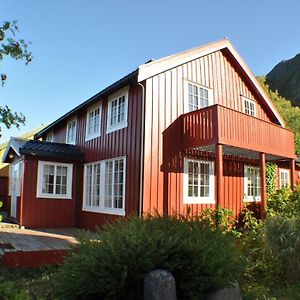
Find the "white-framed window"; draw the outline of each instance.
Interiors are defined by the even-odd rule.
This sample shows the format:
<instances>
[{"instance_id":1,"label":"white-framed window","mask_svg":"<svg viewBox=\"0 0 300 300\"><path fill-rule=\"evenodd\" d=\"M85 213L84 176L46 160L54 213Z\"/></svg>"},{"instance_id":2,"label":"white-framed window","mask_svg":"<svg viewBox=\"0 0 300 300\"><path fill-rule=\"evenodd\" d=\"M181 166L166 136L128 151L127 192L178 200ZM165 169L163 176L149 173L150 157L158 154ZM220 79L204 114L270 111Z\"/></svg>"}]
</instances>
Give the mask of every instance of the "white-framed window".
<instances>
[{"instance_id":1,"label":"white-framed window","mask_svg":"<svg viewBox=\"0 0 300 300\"><path fill-rule=\"evenodd\" d=\"M186 107L185 112L189 112L203 108L208 106L213 105L213 96L212 89L192 82L186 81L185 87L186 91Z\"/></svg>"},{"instance_id":2,"label":"white-framed window","mask_svg":"<svg viewBox=\"0 0 300 300\"><path fill-rule=\"evenodd\" d=\"M285 186L290 186L290 171L287 169L279 169L280 181L280 188L287 187Z\"/></svg>"},{"instance_id":3,"label":"white-framed window","mask_svg":"<svg viewBox=\"0 0 300 300\"><path fill-rule=\"evenodd\" d=\"M66 139L66 143L69 144L75 144L76 142L76 132L77 122L76 118L74 118L70 120L67 125Z\"/></svg>"},{"instance_id":4,"label":"white-framed window","mask_svg":"<svg viewBox=\"0 0 300 300\"><path fill-rule=\"evenodd\" d=\"M100 104L96 104L89 108L87 112L86 123L86 141L93 139L100 136L101 115L102 111L102 107Z\"/></svg>"},{"instance_id":5,"label":"white-framed window","mask_svg":"<svg viewBox=\"0 0 300 300\"><path fill-rule=\"evenodd\" d=\"M260 201L261 197L260 178L260 167L246 166L244 168L244 201L252 202L256 201Z\"/></svg>"},{"instance_id":6,"label":"white-framed window","mask_svg":"<svg viewBox=\"0 0 300 300\"><path fill-rule=\"evenodd\" d=\"M210 161L204 161L184 158L184 192L183 203L187 204L200 203L214 203L214 199L215 195L214 192L214 163Z\"/></svg>"},{"instance_id":7,"label":"white-framed window","mask_svg":"<svg viewBox=\"0 0 300 300\"><path fill-rule=\"evenodd\" d=\"M128 115L128 87L125 88L115 93L108 98L108 106L107 127L107 133L113 132L114 131L119 130L128 126L128 119L127 121Z\"/></svg>"},{"instance_id":8,"label":"white-framed window","mask_svg":"<svg viewBox=\"0 0 300 300\"><path fill-rule=\"evenodd\" d=\"M126 158L124 157L117 158L106 160L85 164L84 173L83 211L87 211L104 213L118 215L125 215L125 197L126 175Z\"/></svg>"},{"instance_id":9,"label":"white-framed window","mask_svg":"<svg viewBox=\"0 0 300 300\"><path fill-rule=\"evenodd\" d=\"M47 133L46 137L45 141L46 139L46 142L53 142L54 138L53 131L51 131Z\"/></svg>"},{"instance_id":10,"label":"white-framed window","mask_svg":"<svg viewBox=\"0 0 300 300\"><path fill-rule=\"evenodd\" d=\"M55 198L72 199L72 177L73 165L71 164L62 163L45 161L38 161L38 169L37 192L37 197L42 198Z\"/></svg>"},{"instance_id":11,"label":"white-framed window","mask_svg":"<svg viewBox=\"0 0 300 300\"><path fill-rule=\"evenodd\" d=\"M244 113L255 117L256 115L256 102L247 98L243 96L242 95L243 107L243 111Z\"/></svg>"}]
</instances>

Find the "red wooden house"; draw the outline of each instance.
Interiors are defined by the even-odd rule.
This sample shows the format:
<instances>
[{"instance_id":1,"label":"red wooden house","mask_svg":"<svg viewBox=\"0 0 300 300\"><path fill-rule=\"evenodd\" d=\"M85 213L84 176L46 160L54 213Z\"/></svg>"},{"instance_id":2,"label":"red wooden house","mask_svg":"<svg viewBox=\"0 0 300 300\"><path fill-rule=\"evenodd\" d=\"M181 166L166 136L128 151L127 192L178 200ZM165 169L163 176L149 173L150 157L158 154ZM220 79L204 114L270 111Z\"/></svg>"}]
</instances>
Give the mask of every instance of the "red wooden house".
<instances>
[{"instance_id":1,"label":"red wooden house","mask_svg":"<svg viewBox=\"0 0 300 300\"><path fill-rule=\"evenodd\" d=\"M93 228L117 217L156 211L167 214L184 212L189 208L193 214L207 208L226 207L239 213L245 201L260 203L262 209L266 204L265 164L270 161L284 165L286 172L279 172L278 183L295 185L298 174L295 170L294 134L284 127L284 121L245 63L228 40L224 39L213 43L141 65L134 71L73 109L35 135L35 141L23 141L16 146L13 139L4 160L17 170L15 184L11 196L16 206L15 218L26 227L75 227Z\"/></svg>"}]
</instances>

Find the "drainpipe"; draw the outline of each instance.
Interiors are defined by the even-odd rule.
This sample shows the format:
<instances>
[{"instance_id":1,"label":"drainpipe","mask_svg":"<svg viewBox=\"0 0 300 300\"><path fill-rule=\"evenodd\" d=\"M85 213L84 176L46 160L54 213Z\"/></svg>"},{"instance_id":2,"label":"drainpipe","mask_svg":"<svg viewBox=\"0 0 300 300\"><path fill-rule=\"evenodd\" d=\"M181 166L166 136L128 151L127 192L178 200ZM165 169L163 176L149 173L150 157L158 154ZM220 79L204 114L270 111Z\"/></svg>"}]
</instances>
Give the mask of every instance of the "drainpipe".
<instances>
[{"instance_id":1,"label":"drainpipe","mask_svg":"<svg viewBox=\"0 0 300 300\"><path fill-rule=\"evenodd\" d=\"M145 136L144 132L145 124L144 126L145 112L145 88L143 84L139 83L137 84L140 85L142 89L142 106L141 111L142 109L141 120L141 133L140 156L140 178L139 197L139 209L138 214L141 218L142 216L143 194L143 182L144 162L144 144L145 144L144 140L144 136Z\"/></svg>"}]
</instances>

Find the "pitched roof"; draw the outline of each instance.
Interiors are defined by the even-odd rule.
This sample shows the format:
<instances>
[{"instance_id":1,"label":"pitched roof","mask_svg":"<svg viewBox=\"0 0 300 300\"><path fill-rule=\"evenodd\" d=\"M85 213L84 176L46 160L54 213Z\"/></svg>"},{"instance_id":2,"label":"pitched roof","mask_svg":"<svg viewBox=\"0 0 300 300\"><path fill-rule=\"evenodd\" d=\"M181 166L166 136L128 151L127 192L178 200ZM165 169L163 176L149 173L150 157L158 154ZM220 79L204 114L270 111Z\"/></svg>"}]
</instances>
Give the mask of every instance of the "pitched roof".
<instances>
[{"instance_id":1,"label":"pitched roof","mask_svg":"<svg viewBox=\"0 0 300 300\"><path fill-rule=\"evenodd\" d=\"M22 138L11 137L8 143L5 151L2 157L2 162L7 163L5 162L9 163L11 159L9 156L9 154L12 150L15 154L15 155L20 156L20 148L29 140Z\"/></svg>"},{"instance_id":2,"label":"pitched roof","mask_svg":"<svg viewBox=\"0 0 300 300\"><path fill-rule=\"evenodd\" d=\"M263 89L245 62L235 49L231 43L227 38L225 38L218 41L214 42L198 47L156 60L147 63L140 66L139 65L138 82L146 80L146 79L188 62L198 58L220 50L227 49L235 61L241 68L250 81L269 109L277 121L284 127L284 121L277 110L269 97Z\"/></svg>"},{"instance_id":3,"label":"pitched roof","mask_svg":"<svg viewBox=\"0 0 300 300\"><path fill-rule=\"evenodd\" d=\"M37 133L35 134L35 138L41 138L43 134L50 130L56 125L72 116L78 111L83 108L89 106L98 101L103 97L112 93L116 90L120 88L129 83L136 78L138 73L138 69L136 69L119 80L118 80L98 93L82 103L59 118L47 126Z\"/></svg>"},{"instance_id":4,"label":"pitched roof","mask_svg":"<svg viewBox=\"0 0 300 300\"><path fill-rule=\"evenodd\" d=\"M75 146L69 144L55 143L36 140L28 140L20 149L20 154L39 155L39 156L55 158L75 160L81 160L83 157L84 153Z\"/></svg>"},{"instance_id":5,"label":"pitched roof","mask_svg":"<svg viewBox=\"0 0 300 300\"><path fill-rule=\"evenodd\" d=\"M40 138L45 133L50 130L59 123L67 119L73 115L79 110L92 104L99 100L103 97L108 95L133 80L137 80L137 82L141 82L151 77L180 65L198 58L220 50L227 49L235 61L241 68L244 72L246 77L252 82L253 86L265 103L270 112L282 127L284 127L284 122L282 118L272 102L255 77L247 65L228 39L225 38L217 41L175 54L156 60L151 60L141 65L135 70L114 83L70 111L43 129L35 135L35 138Z\"/></svg>"}]
</instances>

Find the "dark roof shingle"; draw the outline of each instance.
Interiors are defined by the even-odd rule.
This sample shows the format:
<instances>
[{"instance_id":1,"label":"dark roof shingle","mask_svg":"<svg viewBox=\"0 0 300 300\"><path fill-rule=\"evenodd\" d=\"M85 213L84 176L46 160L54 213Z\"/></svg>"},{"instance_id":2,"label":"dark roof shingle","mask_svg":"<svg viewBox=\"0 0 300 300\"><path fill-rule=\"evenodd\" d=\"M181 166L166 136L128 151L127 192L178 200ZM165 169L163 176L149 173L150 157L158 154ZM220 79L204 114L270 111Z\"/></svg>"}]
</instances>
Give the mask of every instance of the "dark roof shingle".
<instances>
[{"instance_id":1,"label":"dark roof shingle","mask_svg":"<svg viewBox=\"0 0 300 300\"><path fill-rule=\"evenodd\" d=\"M74 145L58 143L48 142L36 140L29 140L20 148L20 152L21 154L25 154L40 155L40 156L56 158L71 160L80 160L82 159L84 155L82 151L75 146Z\"/></svg>"}]
</instances>

